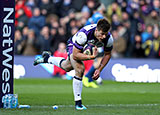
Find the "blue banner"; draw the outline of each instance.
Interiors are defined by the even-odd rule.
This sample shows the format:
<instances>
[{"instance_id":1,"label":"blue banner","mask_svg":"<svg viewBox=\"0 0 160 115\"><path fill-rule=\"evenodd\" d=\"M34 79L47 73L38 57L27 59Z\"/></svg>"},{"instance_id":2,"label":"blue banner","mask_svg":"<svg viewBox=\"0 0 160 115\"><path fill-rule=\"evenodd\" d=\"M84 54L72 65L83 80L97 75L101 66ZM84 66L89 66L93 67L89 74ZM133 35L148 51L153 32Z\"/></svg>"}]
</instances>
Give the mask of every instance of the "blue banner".
<instances>
[{"instance_id":1,"label":"blue banner","mask_svg":"<svg viewBox=\"0 0 160 115\"><path fill-rule=\"evenodd\" d=\"M126 58L122 59L111 59L108 64L101 73L102 78L107 80L113 80L123 82L160 82L160 63L159 59L133 59Z\"/></svg>"},{"instance_id":2,"label":"blue banner","mask_svg":"<svg viewBox=\"0 0 160 115\"><path fill-rule=\"evenodd\" d=\"M111 59L107 65L102 71L100 76L105 80L112 80L122 82L160 82L160 63L159 59L128 59L125 58L121 59ZM38 78L51 78L54 70L54 66L51 64L41 64L35 67L34 65L33 67L33 62L35 58L34 56L15 56L14 75L15 78L31 77ZM74 71L70 72L68 72L67 75L72 76L74 76Z\"/></svg>"},{"instance_id":3,"label":"blue banner","mask_svg":"<svg viewBox=\"0 0 160 115\"><path fill-rule=\"evenodd\" d=\"M15 8L15 0L0 0L0 108L4 107L3 106L2 101L2 97L6 94L13 94L13 69L14 51L14 26Z\"/></svg>"}]
</instances>

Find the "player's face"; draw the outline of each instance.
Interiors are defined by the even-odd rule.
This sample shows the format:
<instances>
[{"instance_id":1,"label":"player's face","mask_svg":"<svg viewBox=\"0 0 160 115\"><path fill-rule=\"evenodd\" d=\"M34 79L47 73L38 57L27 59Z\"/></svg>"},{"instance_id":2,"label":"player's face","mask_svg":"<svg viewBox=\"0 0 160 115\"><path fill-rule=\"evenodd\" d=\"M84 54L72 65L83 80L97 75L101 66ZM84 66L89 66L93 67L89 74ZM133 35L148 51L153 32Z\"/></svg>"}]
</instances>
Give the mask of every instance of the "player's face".
<instances>
[{"instance_id":1,"label":"player's face","mask_svg":"<svg viewBox=\"0 0 160 115\"><path fill-rule=\"evenodd\" d=\"M101 30L97 30L96 28L95 33L95 37L100 41L101 41L106 38L106 37L108 33L109 32L104 32Z\"/></svg>"}]
</instances>

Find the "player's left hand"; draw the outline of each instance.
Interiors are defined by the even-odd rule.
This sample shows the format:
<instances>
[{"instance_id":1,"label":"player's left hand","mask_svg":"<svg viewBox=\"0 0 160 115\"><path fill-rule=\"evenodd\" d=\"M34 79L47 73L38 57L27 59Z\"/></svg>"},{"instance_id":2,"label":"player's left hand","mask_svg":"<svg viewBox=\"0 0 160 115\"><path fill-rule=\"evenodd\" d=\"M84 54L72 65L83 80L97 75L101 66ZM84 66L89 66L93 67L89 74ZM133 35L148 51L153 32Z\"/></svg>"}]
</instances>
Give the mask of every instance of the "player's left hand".
<instances>
[{"instance_id":1,"label":"player's left hand","mask_svg":"<svg viewBox=\"0 0 160 115\"><path fill-rule=\"evenodd\" d=\"M96 46L93 48L92 47L93 54L91 55L95 58L94 59L96 58L98 54L98 50Z\"/></svg>"},{"instance_id":2,"label":"player's left hand","mask_svg":"<svg viewBox=\"0 0 160 115\"><path fill-rule=\"evenodd\" d=\"M94 74L92 78L95 80L97 80L99 78L100 72L99 70L95 70Z\"/></svg>"},{"instance_id":3,"label":"player's left hand","mask_svg":"<svg viewBox=\"0 0 160 115\"><path fill-rule=\"evenodd\" d=\"M92 51L93 49L93 55L97 56L98 54L98 49L96 45L95 47L93 47Z\"/></svg>"}]
</instances>

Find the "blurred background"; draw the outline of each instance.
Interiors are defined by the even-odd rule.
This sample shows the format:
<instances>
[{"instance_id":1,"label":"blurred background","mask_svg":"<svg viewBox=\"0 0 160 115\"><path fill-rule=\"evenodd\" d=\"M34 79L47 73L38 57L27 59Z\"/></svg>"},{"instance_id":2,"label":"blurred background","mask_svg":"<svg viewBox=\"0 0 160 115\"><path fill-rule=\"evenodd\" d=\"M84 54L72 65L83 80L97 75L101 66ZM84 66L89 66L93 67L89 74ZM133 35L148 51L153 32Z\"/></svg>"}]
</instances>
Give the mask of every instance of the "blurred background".
<instances>
[{"instance_id":1,"label":"blurred background","mask_svg":"<svg viewBox=\"0 0 160 115\"><path fill-rule=\"evenodd\" d=\"M54 56L61 56L67 58L66 47L67 40L73 35L82 27L86 24L88 20L95 12L99 12L110 21L112 27L111 30L114 40L113 48L112 53L112 58L108 65L102 72L102 78L108 80L126 81L149 82L160 82L160 64L159 60L160 56L160 0L16 0L15 13L15 41L14 50L15 58L14 73L15 78L26 77L61 77L64 79L71 79L66 76L72 76L74 73L67 74L62 70L52 65L47 65L47 64L36 67L33 67L33 60L45 50L51 51ZM93 62L91 60L89 63L85 64L88 69Z\"/></svg>"}]
</instances>

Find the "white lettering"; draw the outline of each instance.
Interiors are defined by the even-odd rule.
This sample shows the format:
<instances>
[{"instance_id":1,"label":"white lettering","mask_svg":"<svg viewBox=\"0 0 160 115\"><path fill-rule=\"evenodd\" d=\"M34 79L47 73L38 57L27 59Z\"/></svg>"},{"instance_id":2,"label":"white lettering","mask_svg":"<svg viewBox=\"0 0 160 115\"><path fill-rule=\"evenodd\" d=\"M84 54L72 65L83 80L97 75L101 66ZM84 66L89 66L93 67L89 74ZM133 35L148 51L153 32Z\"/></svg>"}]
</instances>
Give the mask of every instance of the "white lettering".
<instances>
[{"instance_id":1,"label":"white lettering","mask_svg":"<svg viewBox=\"0 0 160 115\"><path fill-rule=\"evenodd\" d=\"M4 12L9 12L5 18L3 19L3 23L14 23L14 20L12 19L8 19L13 13L14 12L14 8L4 8L4 10L3 8Z\"/></svg>"},{"instance_id":2,"label":"white lettering","mask_svg":"<svg viewBox=\"0 0 160 115\"><path fill-rule=\"evenodd\" d=\"M5 82L8 82L10 78L10 73L8 69L6 68L5 68L2 73L2 80L5 80Z\"/></svg>"},{"instance_id":3,"label":"white lettering","mask_svg":"<svg viewBox=\"0 0 160 115\"><path fill-rule=\"evenodd\" d=\"M13 50L12 46L11 48L9 48L3 51L3 55L4 55L9 58L5 59L7 60L3 60L3 65L9 68L12 68L12 65L8 63L8 62L12 60L12 56L6 53L13 51L11 50Z\"/></svg>"},{"instance_id":4,"label":"white lettering","mask_svg":"<svg viewBox=\"0 0 160 115\"><path fill-rule=\"evenodd\" d=\"M138 68L128 68L124 65L122 65L118 63L119 64L114 64L112 68L112 73L116 80L117 81L135 82L160 82L160 69L150 69L148 64L146 64L142 66L138 66Z\"/></svg>"},{"instance_id":5,"label":"white lettering","mask_svg":"<svg viewBox=\"0 0 160 115\"><path fill-rule=\"evenodd\" d=\"M10 91L10 84L8 83L5 84L4 82L2 85L2 91L5 95L7 91L9 93ZM8 89L9 90L7 90L7 89Z\"/></svg>"},{"instance_id":6,"label":"white lettering","mask_svg":"<svg viewBox=\"0 0 160 115\"><path fill-rule=\"evenodd\" d=\"M2 92L2 95L8 93L12 92L10 91L12 86L11 87L12 83L11 78L12 77L10 72L14 71L13 70L12 64L13 58L13 56L11 55L13 51L13 47L12 45L14 37L12 40L11 36L12 38L12 30L14 34L14 9L13 7L11 8L3 8L3 9L5 16L3 19L3 24L2 22L3 28L1 28L3 32L2 39L3 39L1 44L3 45L0 47L3 47L1 53L2 51L2 55L4 60L2 62L3 66L1 75L2 79L2 85L1 83L2 90L1 88ZM8 57L6 58L8 59L4 59L4 56ZM6 24L8 23L9 25ZM13 30L12 28L13 26ZM12 63L9 63L10 62Z\"/></svg>"},{"instance_id":7,"label":"white lettering","mask_svg":"<svg viewBox=\"0 0 160 115\"><path fill-rule=\"evenodd\" d=\"M9 28L7 24L6 23L3 27L3 37L9 37L11 34L11 27L9 25Z\"/></svg>"},{"instance_id":8,"label":"white lettering","mask_svg":"<svg viewBox=\"0 0 160 115\"><path fill-rule=\"evenodd\" d=\"M13 40L11 40L10 36L8 40L3 40L3 45L2 45L4 48L5 44L8 44L9 48L11 45L12 42L13 44Z\"/></svg>"}]
</instances>

